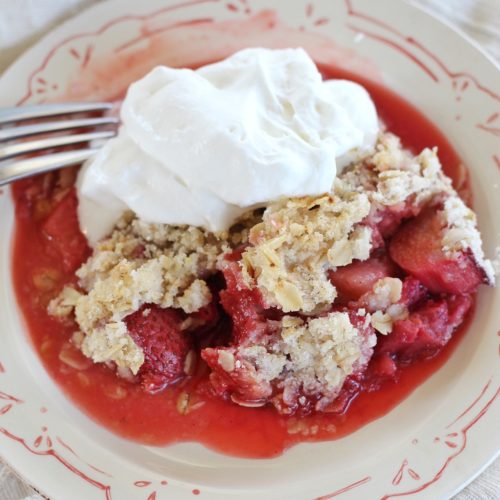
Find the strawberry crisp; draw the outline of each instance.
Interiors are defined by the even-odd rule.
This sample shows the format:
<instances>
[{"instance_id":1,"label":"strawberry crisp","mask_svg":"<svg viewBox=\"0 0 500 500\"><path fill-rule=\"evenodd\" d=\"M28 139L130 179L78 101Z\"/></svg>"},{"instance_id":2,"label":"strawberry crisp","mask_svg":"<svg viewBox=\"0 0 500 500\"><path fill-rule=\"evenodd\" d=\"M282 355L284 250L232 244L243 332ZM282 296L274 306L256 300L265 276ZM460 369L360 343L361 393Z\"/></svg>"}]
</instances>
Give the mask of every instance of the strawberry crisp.
<instances>
[{"instance_id":1,"label":"strawberry crisp","mask_svg":"<svg viewBox=\"0 0 500 500\"><path fill-rule=\"evenodd\" d=\"M396 135L381 133L374 153L347 167L337 177L330 193L316 197L284 198L243 214L228 231L212 232L198 227L145 223L129 213L122 217L110 236L98 242L88 260L85 238L60 222L61 214L75 213L75 190L66 191L44 223L44 230L59 246L66 271L76 270L76 279L48 303L48 313L62 322L75 321L77 326L71 343L95 363L105 363L120 377L141 385L143 392L159 393L184 382L201 362L206 368L211 396L245 407L272 407L282 415L341 412L362 380L369 364L382 379L394 377L399 367L432 357L447 344L473 304L473 295L481 284L494 285L492 264L485 259L474 213L459 197L442 170L436 150L426 149L416 156L404 149Z\"/></svg>"}]
</instances>

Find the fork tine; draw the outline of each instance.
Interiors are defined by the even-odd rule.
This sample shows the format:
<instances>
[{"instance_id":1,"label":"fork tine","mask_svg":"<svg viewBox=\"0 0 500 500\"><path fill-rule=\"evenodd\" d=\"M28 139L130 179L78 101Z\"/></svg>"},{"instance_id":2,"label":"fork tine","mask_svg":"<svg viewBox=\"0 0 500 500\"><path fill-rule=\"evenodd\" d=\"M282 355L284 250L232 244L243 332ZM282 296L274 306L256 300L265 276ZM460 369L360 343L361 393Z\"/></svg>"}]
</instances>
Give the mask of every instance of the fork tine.
<instances>
[{"instance_id":1,"label":"fork tine","mask_svg":"<svg viewBox=\"0 0 500 500\"><path fill-rule=\"evenodd\" d=\"M10 128L2 130L0 128L0 142L8 141L34 135L62 131L77 128L95 127L109 125L115 126L119 123L119 119L115 117L99 117L95 118L90 118L75 120L64 120Z\"/></svg>"},{"instance_id":2,"label":"fork tine","mask_svg":"<svg viewBox=\"0 0 500 500\"><path fill-rule=\"evenodd\" d=\"M6 165L0 165L0 186L4 185L16 180L33 175L46 172L60 168L68 167L82 163L94 155L99 149L86 149L74 151L62 152L49 155L40 156L18 161L11 162Z\"/></svg>"},{"instance_id":3,"label":"fork tine","mask_svg":"<svg viewBox=\"0 0 500 500\"><path fill-rule=\"evenodd\" d=\"M116 135L116 131L98 131L89 133L79 134L64 136L52 137L35 141L31 141L17 144L9 145L0 148L0 162L10 158L42 150L78 144L95 140L108 139Z\"/></svg>"},{"instance_id":4,"label":"fork tine","mask_svg":"<svg viewBox=\"0 0 500 500\"><path fill-rule=\"evenodd\" d=\"M104 112L109 110L114 106L109 103L66 103L64 104L53 104L33 106L26 106L7 108L0 110L0 125L3 124L38 118L43 118L61 115L77 113L83 113Z\"/></svg>"}]
</instances>

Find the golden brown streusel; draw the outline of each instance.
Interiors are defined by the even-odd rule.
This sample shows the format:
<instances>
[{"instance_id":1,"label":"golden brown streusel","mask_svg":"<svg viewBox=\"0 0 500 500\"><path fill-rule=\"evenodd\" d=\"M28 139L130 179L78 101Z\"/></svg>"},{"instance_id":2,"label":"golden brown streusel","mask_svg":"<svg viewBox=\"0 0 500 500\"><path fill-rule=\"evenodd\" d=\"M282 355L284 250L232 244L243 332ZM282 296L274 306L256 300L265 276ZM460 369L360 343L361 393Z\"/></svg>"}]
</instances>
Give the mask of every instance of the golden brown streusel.
<instances>
[{"instance_id":1,"label":"golden brown streusel","mask_svg":"<svg viewBox=\"0 0 500 500\"><path fill-rule=\"evenodd\" d=\"M414 156L408 151L402 148L399 138L392 134L388 133L381 136L377 145L375 155L349 168L342 174L342 178L353 188L366 192L374 208L395 205L403 202L411 197L416 204L424 204L439 192L445 195L456 195L451 185L451 181L443 174L437 153L437 147L431 150L426 148L419 155Z\"/></svg>"},{"instance_id":2,"label":"golden brown streusel","mask_svg":"<svg viewBox=\"0 0 500 500\"><path fill-rule=\"evenodd\" d=\"M486 259L483 250L481 236L477 227L477 218L474 212L464 204L464 202L458 197L449 197L444 203L443 209L440 213L443 221L444 231L442 242L443 248L448 255L453 258L459 251L470 250L478 266L483 269L490 284L494 284L495 280L495 272L492 263Z\"/></svg>"},{"instance_id":3,"label":"golden brown streusel","mask_svg":"<svg viewBox=\"0 0 500 500\"><path fill-rule=\"evenodd\" d=\"M244 246L241 265L244 278L248 286L258 288L269 306L281 308L285 312L317 313L331 306L337 296L335 288L328 278L328 271L369 257L372 246L372 231L366 224L366 219L386 209L409 202L419 206L438 201L443 207L443 248L450 253L469 249L493 282L492 266L484 257L474 215L457 196L441 169L436 150L426 149L416 156L403 149L397 137L388 133L380 136L375 154L346 169L338 176L330 193L315 197L284 199L272 202L265 208L249 211L227 232L215 234L196 227L145 223L126 213L110 237L97 244L91 257L77 272L80 289L67 288L49 304L49 313L60 318L74 313L83 335L82 351L96 361L112 361L137 373L143 361L143 354L127 332L123 319L146 303L181 309L187 313L195 312L210 302L211 294L206 279L221 269L222 256L236 247ZM373 304L367 306L366 317L380 333L389 333L394 320L404 317L407 312L398 302L402 283L393 277L373 287ZM302 343L313 334L325 336L312 322L294 327ZM262 371L272 375L286 362L284 353L275 352L277 362L261 366ZM328 320L317 318L327 328L343 328L339 318ZM255 352L255 359L265 363Z\"/></svg>"},{"instance_id":4,"label":"golden brown streusel","mask_svg":"<svg viewBox=\"0 0 500 500\"><path fill-rule=\"evenodd\" d=\"M70 288L65 289L62 294L49 304L49 312L59 316L71 313L74 307L76 321L86 336L81 350L96 361L114 361L120 366L129 366L135 374L143 361L142 353L129 336L123 319L146 303L157 304L162 307L177 307L190 314L211 302L211 293L204 279L215 272L218 258L230 249L227 239L192 226L177 227L157 224L147 224L127 216L121 220L117 228L110 237L100 242L89 259L77 272L82 293Z\"/></svg>"},{"instance_id":5,"label":"golden brown streusel","mask_svg":"<svg viewBox=\"0 0 500 500\"><path fill-rule=\"evenodd\" d=\"M293 316L284 316L278 326L279 331L277 339L268 345L254 345L237 348L235 354L224 349L219 352L218 362L221 368L230 373L238 368L238 363L249 364L256 369L256 378L266 383L276 383L283 388L283 399L298 391L305 396L322 396L316 404L323 408L333 401L348 376L365 366L369 359L376 341L375 335L363 336L351 322L349 314L345 312L331 312L324 316L306 319ZM368 314L365 320L368 324L370 318Z\"/></svg>"},{"instance_id":6,"label":"golden brown streusel","mask_svg":"<svg viewBox=\"0 0 500 500\"><path fill-rule=\"evenodd\" d=\"M270 204L263 215L263 222L253 227L249 238L251 245L243 254L243 265L245 277L250 285L257 284L269 306L279 306L285 312L297 311L312 312L332 303L337 295L335 289L329 280L326 271L335 267L349 264L355 259L364 260L369 257L371 232L370 228L357 226L368 214L370 209L369 200L365 194L349 189L341 179L337 179L331 193L318 197L308 197L282 200Z\"/></svg>"}]
</instances>

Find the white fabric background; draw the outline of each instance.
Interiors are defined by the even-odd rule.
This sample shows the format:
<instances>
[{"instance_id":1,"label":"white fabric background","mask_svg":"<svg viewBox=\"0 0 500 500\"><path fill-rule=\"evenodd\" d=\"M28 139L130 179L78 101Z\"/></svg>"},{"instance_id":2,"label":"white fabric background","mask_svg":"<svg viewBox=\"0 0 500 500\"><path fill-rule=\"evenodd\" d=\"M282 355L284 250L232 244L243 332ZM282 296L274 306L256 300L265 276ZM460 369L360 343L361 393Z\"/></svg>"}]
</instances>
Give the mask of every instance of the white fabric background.
<instances>
[{"instance_id":1,"label":"white fabric background","mask_svg":"<svg viewBox=\"0 0 500 500\"><path fill-rule=\"evenodd\" d=\"M0 0L0 75L11 62L28 47L34 43L45 33L62 21L89 6L103 0ZM413 0L461 29L480 44L495 60L500 61L500 0ZM500 458L468 487L456 496L454 500L500 500ZM0 459L0 500L42 500L40 496L30 487L16 476Z\"/></svg>"}]
</instances>

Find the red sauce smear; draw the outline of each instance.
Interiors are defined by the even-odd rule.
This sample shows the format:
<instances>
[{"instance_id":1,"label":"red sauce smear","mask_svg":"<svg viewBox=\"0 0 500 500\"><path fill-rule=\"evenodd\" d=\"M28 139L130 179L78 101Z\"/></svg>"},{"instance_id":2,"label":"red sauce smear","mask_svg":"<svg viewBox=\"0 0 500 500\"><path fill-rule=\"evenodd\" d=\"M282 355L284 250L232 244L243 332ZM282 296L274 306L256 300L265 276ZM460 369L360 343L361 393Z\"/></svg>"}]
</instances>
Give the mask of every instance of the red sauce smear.
<instances>
[{"instance_id":1,"label":"red sauce smear","mask_svg":"<svg viewBox=\"0 0 500 500\"><path fill-rule=\"evenodd\" d=\"M241 457L274 457L298 442L331 440L345 436L387 413L444 364L454 350L467 329L465 323L456 331L452 339L437 356L400 369L396 380L388 381L372 392L367 386L341 415L317 414L301 418L288 418L280 415L272 408L246 408L215 398L211 393L206 371L156 395L145 394L139 386L117 378L113 371L104 365L91 364L77 351L68 351L79 369L69 366L59 358L60 353L76 329L75 324L62 324L49 316L45 310L49 300L55 296L65 283L75 282L74 274L66 272L60 257L52 248L41 226L42 217L28 215L25 196L27 181L22 181L13 186L16 209L16 224L13 252L13 279L19 305L24 314L33 345L46 369L67 395L83 412L114 433L129 439L150 445L164 445L177 442L196 441L220 452ZM370 92L380 115L390 131L401 137L404 145L417 152L426 147L437 146L444 169L464 197L470 200L470 190L467 175L458 156L441 132L410 104L386 88L353 74L347 74L337 69L321 67L321 71L326 78L344 78L358 81Z\"/></svg>"}]
</instances>

